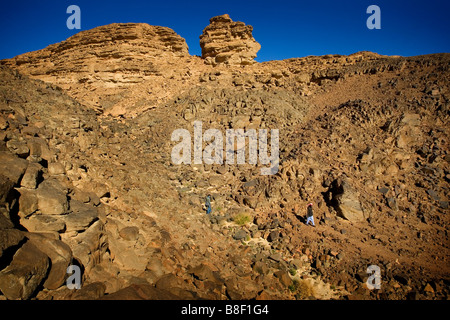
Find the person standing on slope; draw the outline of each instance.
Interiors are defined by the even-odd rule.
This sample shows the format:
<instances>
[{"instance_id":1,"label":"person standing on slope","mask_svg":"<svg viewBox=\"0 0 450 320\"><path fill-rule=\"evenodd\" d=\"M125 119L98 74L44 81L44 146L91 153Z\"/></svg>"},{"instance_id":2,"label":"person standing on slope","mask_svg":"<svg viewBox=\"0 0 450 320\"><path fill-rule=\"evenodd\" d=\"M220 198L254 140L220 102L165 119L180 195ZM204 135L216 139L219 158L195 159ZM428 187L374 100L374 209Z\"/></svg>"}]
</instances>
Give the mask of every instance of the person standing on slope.
<instances>
[{"instance_id":1,"label":"person standing on slope","mask_svg":"<svg viewBox=\"0 0 450 320\"><path fill-rule=\"evenodd\" d=\"M306 217L307 215L306 225L308 225L310 221L312 225L314 227L315 227L313 215L313 210L312 208L313 204L311 203L309 203L307 207L307 213Z\"/></svg>"},{"instance_id":2,"label":"person standing on slope","mask_svg":"<svg viewBox=\"0 0 450 320\"><path fill-rule=\"evenodd\" d=\"M209 193L206 198L205 204L206 208L206 213L209 214L210 214L212 210L211 207L211 196Z\"/></svg>"}]
</instances>

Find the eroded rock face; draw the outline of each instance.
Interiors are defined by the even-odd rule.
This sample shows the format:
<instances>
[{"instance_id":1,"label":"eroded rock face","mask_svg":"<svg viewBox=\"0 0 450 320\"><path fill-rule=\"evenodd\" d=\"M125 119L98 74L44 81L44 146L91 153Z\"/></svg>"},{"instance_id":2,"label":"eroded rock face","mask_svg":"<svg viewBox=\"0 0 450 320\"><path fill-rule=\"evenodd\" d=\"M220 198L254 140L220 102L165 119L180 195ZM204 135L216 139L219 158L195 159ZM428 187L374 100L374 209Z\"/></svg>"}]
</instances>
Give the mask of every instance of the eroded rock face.
<instances>
[{"instance_id":1,"label":"eroded rock face","mask_svg":"<svg viewBox=\"0 0 450 320\"><path fill-rule=\"evenodd\" d=\"M117 99L105 100L104 97L116 94L134 85L142 83L164 74L174 68L168 67L183 58L190 57L186 41L169 27L153 26L143 23L116 23L80 32L64 41L52 45L42 50L27 53L5 61L3 63L16 67L33 78L37 78L47 82L54 83L63 88L70 91L71 96L76 98L84 96L83 103L99 112L114 106ZM27 153L25 147L17 143L16 153ZM87 96L81 92L88 88L97 94ZM70 77L61 76L70 72ZM31 72L24 71L33 66Z\"/></svg>"},{"instance_id":2,"label":"eroded rock face","mask_svg":"<svg viewBox=\"0 0 450 320\"><path fill-rule=\"evenodd\" d=\"M219 64L240 65L246 65L255 63L254 59L261 48L261 46L252 36L253 27L242 22L233 22L227 13L223 15L214 17L210 19L210 24L203 31L203 33L200 37L200 44L202 51L202 56L207 64L215 65Z\"/></svg>"}]
</instances>

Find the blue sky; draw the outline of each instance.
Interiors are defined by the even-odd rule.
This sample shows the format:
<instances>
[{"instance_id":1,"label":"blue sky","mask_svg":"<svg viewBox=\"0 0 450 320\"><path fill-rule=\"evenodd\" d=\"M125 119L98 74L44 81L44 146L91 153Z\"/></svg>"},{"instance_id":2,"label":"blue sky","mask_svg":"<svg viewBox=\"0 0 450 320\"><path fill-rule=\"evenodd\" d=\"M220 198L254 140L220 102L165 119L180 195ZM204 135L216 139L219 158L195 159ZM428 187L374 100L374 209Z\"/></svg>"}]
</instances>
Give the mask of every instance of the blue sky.
<instances>
[{"instance_id":1,"label":"blue sky","mask_svg":"<svg viewBox=\"0 0 450 320\"><path fill-rule=\"evenodd\" d=\"M0 2L0 59L10 58L19 54L44 48L50 44L62 41L80 31L115 22L139 22L170 27L187 40L191 55L201 55L199 36L209 23L209 18L226 13L235 21L242 21L254 27L253 35L262 47L258 54L257 61L277 60L312 55L337 54L348 54L366 50L388 55L396 55L409 56L450 51L450 0L430 0L426 1L406 0L358 0L322 1L286 0L268 1L264 0L184 1L92 0L76 0L6 1ZM366 26L366 21L370 15L366 13L367 6L374 4L381 8L381 30L369 30ZM81 30L69 30L66 26L66 21L69 16L66 12L67 7L73 4L81 8Z\"/></svg>"}]
</instances>

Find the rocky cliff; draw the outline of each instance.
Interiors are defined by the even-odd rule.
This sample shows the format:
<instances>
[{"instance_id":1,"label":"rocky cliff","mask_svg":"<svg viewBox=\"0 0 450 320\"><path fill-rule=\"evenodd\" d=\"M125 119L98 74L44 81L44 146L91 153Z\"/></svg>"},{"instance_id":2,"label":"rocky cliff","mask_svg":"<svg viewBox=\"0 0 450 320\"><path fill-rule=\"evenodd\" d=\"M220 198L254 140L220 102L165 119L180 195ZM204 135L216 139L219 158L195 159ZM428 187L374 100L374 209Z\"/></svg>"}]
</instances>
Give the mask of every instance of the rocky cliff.
<instances>
[{"instance_id":1,"label":"rocky cliff","mask_svg":"<svg viewBox=\"0 0 450 320\"><path fill-rule=\"evenodd\" d=\"M200 44L202 51L202 56L207 64L215 65L219 64L242 65L246 65L255 63L254 59L257 53L261 48L260 44L256 42L252 35L253 27L242 22L233 22L227 13L223 15L214 17L210 19L210 25L207 26L200 37Z\"/></svg>"},{"instance_id":2,"label":"rocky cliff","mask_svg":"<svg viewBox=\"0 0 450 320\"><path fill-rule=\"evenodd\" d=\"M331 55L242 65L240 58L226 62L189 56L184 40L167 28L136 24L114 24L83 32L50 47L0 62L0 297L11 299L306 299L447 299L449 294L448 203L450 175L449 132L449 54L408 57L389 57L363 51L349 56ZM227 129L280 129L280 166L276 175L261 176L261 164L213 164L175 165L171 160L173 130L186 129L193 135L193 121L202 121L204 131L213 128L225 133ZM203 37L218 43L222 27L226 43L232 29L237 28L235 41L252 41L250 29L226 16L213 18ZM83 268L82 289L72 291L65 286L65 268L72 263ZM382 272L382 290L368 290L366 266L378 265ZM305 225L306 204L313 201L316 228ZM203 207L205 195L212 194L212 215L206 215Z\"/></svg>"},{"instance_id":3,"label":"rocky cliff","mask_svg":"<svg viewBox=\"0 0 450 320\"><path fill-rule=\"evenodd\" d=\"M179 70L175 67L178 61L184 61L192 59L188 53L188 47L184 39L167 27L152 26L143 23L137 24L123 23L99 27L79 33L60 43L54 44L40 51L27 53L12 59L3 61L3 63L24 72L34 78L56 84L67 91L73 97L99 112L111 113L117 116L123 112L124 105L122 100L126 98L128 109L132 104L138 108L143 105L149 107L156 102L151 97L152 93L147 84L142 88L130 91L130 87L157 79L173 77ZM136 91L142 92L137 100L133 95Z\"/></svg>"}]
</instances>

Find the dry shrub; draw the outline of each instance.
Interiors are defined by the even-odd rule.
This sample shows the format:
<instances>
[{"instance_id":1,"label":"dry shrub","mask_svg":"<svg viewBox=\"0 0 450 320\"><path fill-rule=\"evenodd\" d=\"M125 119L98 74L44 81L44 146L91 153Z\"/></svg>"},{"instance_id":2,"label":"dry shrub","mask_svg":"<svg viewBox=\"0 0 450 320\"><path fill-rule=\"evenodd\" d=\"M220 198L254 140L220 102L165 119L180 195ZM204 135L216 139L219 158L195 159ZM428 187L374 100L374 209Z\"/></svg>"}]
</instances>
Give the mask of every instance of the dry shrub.
<instances>
[{"instance_id":1,"label":"dry shrub","mask_svg":"<svg viewBox=\"0 0 450 320\"><path fill-rule=\"evenodd\" d=\"M295 294L297 299L306 299L312 296L315 296L315 291L313 286L311 282L307 280L297 280L295 286L296 287Z\"/></svg>"},{"instance_id":2,"label":"dry shrub","mask_svg":"<svg viewBox=\"0 0 450 320\"><path fill-rule=\"evenodd\" d=\"M252 219L250 215L246 213L240 213L235 216L234 216L233 220L236 224L241 226L246 224L252 221Z\"/></svg>"}]
</instances>

